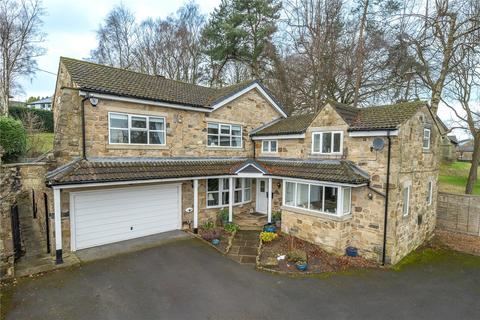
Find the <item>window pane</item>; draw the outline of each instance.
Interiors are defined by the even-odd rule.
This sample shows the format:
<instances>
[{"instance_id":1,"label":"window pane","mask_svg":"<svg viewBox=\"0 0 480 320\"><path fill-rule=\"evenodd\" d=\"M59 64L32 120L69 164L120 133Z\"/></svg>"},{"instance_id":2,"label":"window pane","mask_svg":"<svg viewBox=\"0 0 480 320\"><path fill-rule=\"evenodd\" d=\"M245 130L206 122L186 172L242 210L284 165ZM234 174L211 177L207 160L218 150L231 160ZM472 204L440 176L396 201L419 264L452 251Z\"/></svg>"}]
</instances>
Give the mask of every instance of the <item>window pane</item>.
<instances>
[{"instance_id":1,"label":"window pane","mask_svg":"<svg viewBox=\"0 0 480 320\"><path fill-rule=\"evenodd\" d=\"M235 181L235 189L240 189L242 186L242 180L239 178L234 179Z\"/></svg>"},{"instance_id":2,"label":"window pane","mask_svg":"<svg viewBox=\"0 0 480 320\"><path fill-rule=\"evenodd\" d=\"M323 193L323 186L311 185L310 188L310 210L313 210L322 211Z\"/></svg>"},{"instance_id":3,"label":"window pane","mask_svg":"<svg viewBox=\"0 0 480 320\"><path fill-rule=\"evenodd\" d=\"M218 136L216 135L208 135L208 142L207 142L209 146L217 146L219 145Z\"/></svg>"},{"instance_id":4,"label":"window pane","mask_svg":"<svg viewBox=\"0 0 480 320\"><path fill-rule=\"evenodd\" d=\"M208 133L211 134L218 134L218 124L214 124L210 123L208 125Z\"/></svg>"},{"instance_id":5,"label":"window pane","mask_svg":"<svg viewBox=\"0 0 480 320\"><path fill-rule=\"evenodd\" d=\"M215 206L219 205L219 200L218 195L220 194L216 193L208 193L207 196L207 202L208 206Z\"/></svg>"},{"instance_id":6,"label":"window pane","mask_svg":"<svg viewBox=\"0 0 480 320\"><path fill-rule=\"evenodd\" d=\"M132 128L147 128L146 123L146 118L142 117L138 117L134 116L132 117L131 118L131 124Z\"/></svg>"},{"instance_id":7,"label":"window pane","mask_svg":"<svg viewBox=\"0 0 480 320\"><path fill-rule=\"evenodd\" d=\"M229 192L222 192L222 204L229 204Z\"/></svg>"},{"instance_id":8,"label":"window pane","mask_svg":"<svg viewBox=\"0 0 480 320\"><path fill-rule=\"evenodd\" d=\"M242 202L242 191L240 190L236 191L235 190L234 197L234 202L237 203Z\"/></svg>"},{"instance_id":9,"label":"window pane","mask_svg":"<svg viewBox=\"0 0 480 320\"><path fill-rule=\"evenodd\" d=\"M427 187L427 204L430 204L431 202L431 198L432 186L432 182L428 182Z\"/></svg>"},{"instance_id":10,"label":"window pane","mask_svg":"<svg viewBox=\"0 0 480 320\"><path fill-rule=\"evenodd\" d=\"M320 152L320 139L321 135L319 134L314 134L313 137L313 152Z\"/></svg>"},{"instance_id":11,"label":"window pane","mask_svg":"<svg viewBox=\"0 0 480 320\"><path fill-rule=\"evenodd\" d=\"M110 127L119 128L128 128L128 117L127 115L111 114L110 117Z\"/></svg>"},{"instance_id":12,"label":"window pane","mask_svg":"<svg viewBox=\"0 0 480 320\"><path fill-rule=\"evenodd\" d=\"M222 189L225 190L229 190L229 180L228 178L224 178L223 181Z\"/></svg>"},{"instance_id":13,"label":"window pane","mask_svg":"<svg viewBox=\"0 0 480 320\"><path fill-rule=\"evenodd\" d=\"M110 129L110 139L111 143L128 143L128 130L114 129Z\"/></svg>"},{"instance_id":14,"label":"window pane","mask_svg":"<svg viewBox=\"0 0 480 320\"><path fill-rule=\"evenodd\" d=\"M247 178L245 180L245 188L250 188L251 186L251 179Z\"/></svg>"},{"instance_id":15,"label":"window pane","mask_svg":"<svg viewBox=\"0 0 480 320\"><path fill-rule=\"evenodd\" d=\"M269 150L269 145L268 147L269 142L267 141L263 141L262 144L262 151L264 152L268 152Z\"/></svg>"},{"instance_id":16,"label":"window pane","mask_svg":"<svg viewBox=\"0 0 480 320\"><path fill-rule=\"evenodd\" d=\"M297 186L297 202L296 206L302 208L308 208L308 200L309 186L308 184L304 184L298 183Z\"/></svg>"},{"instance_id":17,"label":"window pane","mask_svg":"<svg viewBox=\"0 0 480 320\"><path fill-rule=\"evenodd\" d=\"M266 181L262 180L260 182L260 192L265 192L265 182Z\"/></svg>"},{"instance_id":18,"label":"window pane","mask_svg":"<svg viewBox=\"0 0 480 320\"><path fill-rule=\"evenodd\" d=\"M240 136L241 134L241 126L233 125L232 124L231 130L232 128L232 132L231 134L236 136Z\"/></svg>"},{"instance_id":19,"label":"window pane","mask_svg":"<svg viewBox=\"0 0 480 320\"><path fill-rule=\"evenodd\" d=\"M334 133L333 151L334 152L340 152L341 138L341 133Z\"/></svg>"},{"instance_id":20,"label":"window pane","mask_svg":"<svg viewBox=\"0 0 480 320\"><path fill-rule=\"evenodd\" d=\"M147 142L147 131L143 131L131 130L130 137L130 142L133 143L142 144L146 144Z\"/></svg>"},{"instance_id":21,"label":"window pane","mask_svg":"<svg viewBox=\"0 0 480 320\"><path fill-rule=\"evenodd\" d=\"M286 182L285 187L285 204L293 206L294 204L294 200L295 184L290 182Z\"/></svg>"},{"instance_id":22,"label":"window pane","mask_svg":"<svg viewBox=\"0 0 480 320\"><path fill-rule=\"evenodd\" d=\"M403 213L404 215L408 215L409 211L409 188L407 187L403 189Z\"/></svg>"},{"instance_id":23,"label":"window pane","mask_svg":"<svg viewBox=\"0 0 480 320\"><path fill-rule=\"evenodd\" d=\"M332 139L332 133L328 132L324 132L322 136L322 153L331 153L332 151L332 145L331 147Z\"/></svg>"},{"instance_id":24,"label":"window pane","mask_svg":"<svg viewBox=\"0 0 480 320\"><path fill-rule=\"evenodd\" d=\"M277 141L271 141L270 144L270 151L272 152L276 152L277 150Z\"/></svg>"},{"instance_id":25,"label":"window pane","mask_svg":"<svg viewBox=\"0 0 480 320\"><path fill-rule=\"evenodd\" d=\"M351 196L351 188L344 188L343 191L343 213L349 213L351 210L351 202L350 204Z\"/></svg>"},{"instance_id":26,"label":"window pane","mask_svg":"<svg viewBox=\"0 0 480 320\"><path fill-rule=\"evenodd\" d=\"M250 201L251 199L251 189L245 189L244 192L244 201Z\"/></svg>"},{"instance_id":27,"label":"window pane","mask_svg":"<svg viewBox=\"0 0 480 320\"><path fill-rule=\"evenodd\" d=\"M164 138L164 133L162 132L150 132L149 135L149 139L150 139L149 143L152 144L163 144L165 143Z\"/></svg>"},{"instance_id":28,"label":"window pane","mask_svg":"<svg viewBox=\"0 0 480 320\"><path fill-rule=\"evenodd\" d=\"M230 146L230 137L228 136L220 136L220 146Z\"/></svg>"},{"instance_id":29,"label":"window pane","mask_svg":"<svg viewBox=\"0 0 480 320\"><path fill-rule=\"evenodd\" d=\"M337 209L337 188L333 187L325 187L325 200L324 211L328 213L336 213Z\"/></svg>"},{"instance_id":30,"label":"window pane","mask_svg":"<svg viewBox=\"0 0 480 320\"><path fill-rule=\"evenodd\" d=\"M235 147L241 147L241 137L232 137L232 145L230 146Z\"/></svg>"},{"instance_id":31,"label":"window pane","mask_svg":"<svg viewBox=\"0 0 480 320\"><path fill-rule=\"evenodd\" d=\"M208 191L218 191L219 189L219 180L217 179L208 179L207 182L208 187Z\"/></svg>"},{"instance_id":32,"label":"window pane","mask_svg":"<svg viewBox=\"0 0 480 320\"><path fill-rule=\"evenodd\" d=\"M164 119L160 118L149 118L149 129L152 130L164 130Z\"/></svg>"},{"instance_id":33,"label":"window pane","mask_svg":"<svg viewBox=\"0 0 480 320\"><path fill-rule=\"evenodd\" d=\"M221 130L221 134L225 134L230 135L230 126L226 125L220 125Z\"/></svg>"}]
</instances>

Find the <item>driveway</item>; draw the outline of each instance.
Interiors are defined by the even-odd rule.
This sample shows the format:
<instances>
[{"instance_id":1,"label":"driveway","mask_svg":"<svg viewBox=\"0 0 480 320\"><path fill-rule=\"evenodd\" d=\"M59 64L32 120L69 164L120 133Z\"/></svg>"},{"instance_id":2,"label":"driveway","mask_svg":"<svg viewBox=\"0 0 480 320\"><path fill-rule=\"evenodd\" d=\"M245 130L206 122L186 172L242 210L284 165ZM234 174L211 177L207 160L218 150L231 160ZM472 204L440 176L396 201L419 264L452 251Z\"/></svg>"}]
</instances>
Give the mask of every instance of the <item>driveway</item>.
<instances>
[{"instance_id":1,"label":"driveway","mask_svg":"<svg viewBox=\"0 0 480 320\"><path fill-rule=\"evenodd\" d=\"M252 267L237 264L195 239L174 242L142 251L84 264L78 267L57 271L40 277L23 279L8 293L10 301L3 306L7 311L7 319L241 319L480 319L480 268L477 262L449 259L409 266L400 271L379 270L322 277L292 278L255 271Z\"/></svg>"}]
</instances>

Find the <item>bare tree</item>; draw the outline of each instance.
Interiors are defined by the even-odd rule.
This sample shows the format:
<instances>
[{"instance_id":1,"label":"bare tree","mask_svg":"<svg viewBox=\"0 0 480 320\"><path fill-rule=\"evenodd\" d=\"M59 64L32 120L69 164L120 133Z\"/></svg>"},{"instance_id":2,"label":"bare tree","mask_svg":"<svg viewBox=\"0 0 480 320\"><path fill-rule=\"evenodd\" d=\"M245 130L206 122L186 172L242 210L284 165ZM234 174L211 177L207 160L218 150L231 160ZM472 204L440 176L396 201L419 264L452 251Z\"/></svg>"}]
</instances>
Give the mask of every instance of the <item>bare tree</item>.
<instances>
[{"instance_id":1,"label":"bare tree","mask_svg":"<svg viewBox=\"0 0 480 320\"><path fill-rule=\"evenodd\" d=\"M133 69L134 65L134 57L133 53L136 45L136 24L134 14L122 4L113 9L106 18L104 24L99 26L97 32L98 45L96 49L91 52L92 59L100 63L106 64L126 69Z\"/></svg>"},{"instance_id":2,"label":"bare tree","mask_svg":"<svg viewBox=\"0 0 480 320\"><path fill-rule=\"evenodd\" d=\"M42 21L41 19L44 13L41 0L2 0L0 3L0 49L1 53L0 60L0 115L7 115L9 100L13 90L18 87L18 82L19 77L29 75L34 73L36 69L36 58L44 53L44 49L39 44L44 40L44 35L41 31Z\"/></svg>"},{"instance_id":3,"label":"bare tree","mask_svg":"<svg viewBox=\"0 0 480 320\"><path fill-rule=\"evenodd\" d=\"M471 47L467 45L462 46L456 53L452 60L454 67L451 72L449 85L445 87L445 96L442 100L452 111L456 118L452 122L452 129L463 129L471 134L473 141L473 152L472 161L465 191L468 195L472 193L474 185L477 180L477 174L480 158L480 54L480 34L470 34L469 40L477 45Z\"/></svg>"},{"instance_id":4,"label":"bare tree","mask_svg":"<svg viewBox=\"0 0 480 320\"><path fill-rule=\"evenodd\" d=\"M442 93L449 75L455 67L451 60L462 46L467 44L468 35L480 29L479 5L477 0L431 0L429 1L418 1L418 7L406 15L411 20L405 35L412 47L419 65L416 71L430 95L432 111L436 113L442 97Z\"/></svg>"}]
</instances>

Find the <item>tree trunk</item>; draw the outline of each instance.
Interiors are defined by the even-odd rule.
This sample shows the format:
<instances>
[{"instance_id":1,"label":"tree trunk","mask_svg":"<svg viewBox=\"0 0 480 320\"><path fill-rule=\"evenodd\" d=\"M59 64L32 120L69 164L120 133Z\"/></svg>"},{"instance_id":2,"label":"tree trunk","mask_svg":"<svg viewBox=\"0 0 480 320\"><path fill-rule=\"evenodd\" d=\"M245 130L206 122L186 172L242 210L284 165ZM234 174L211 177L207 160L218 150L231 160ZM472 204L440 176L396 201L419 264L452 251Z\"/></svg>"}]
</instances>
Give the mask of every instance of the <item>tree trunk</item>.
<instances>
[{"instance_id":1,"label":"tree trunk","mask_svg":"<svg viewBox=\"0 0 480 320\"><path fill-rule=\"evenodd\" d=\"M472 194L474 186L476 182L477 178L477 172L479 164L480 156L480 135L476 135L473 137L474 141L474 148L472 157L472 161L470 169L466 187L465 192L467 194Z\"/></svg>"},{"instance_id":2,"label":"tree trunk","mask_svg":"<svg viewBox=\"0 0 480 320\"><path fill-rule=\"evenodd\" d=\"M353 105L357 108L359 97L359 93L363 75L364 53L364 34L367 17L368 12L369 0L366 0L365 3L360 25L359 36L357 49L356 56L356 65L355 67L356 71L356 75L354 93L354 100Z\"/></svg>"}]
</instances>

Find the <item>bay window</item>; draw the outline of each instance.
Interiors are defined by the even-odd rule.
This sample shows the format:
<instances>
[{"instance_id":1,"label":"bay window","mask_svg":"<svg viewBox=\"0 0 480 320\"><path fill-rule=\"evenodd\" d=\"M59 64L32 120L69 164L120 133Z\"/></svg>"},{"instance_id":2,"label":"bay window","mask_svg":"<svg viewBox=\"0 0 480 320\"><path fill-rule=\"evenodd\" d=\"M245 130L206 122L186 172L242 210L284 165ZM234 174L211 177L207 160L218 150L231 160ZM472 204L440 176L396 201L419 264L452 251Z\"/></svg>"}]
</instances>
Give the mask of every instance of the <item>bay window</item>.
<instances>
[{"instance_id":1,"label":"bay window","mask_svg":"<svg viewBox=\"0 0 480 320\"><path fill-rule=\"evenodd\" d=\"M241 148L242 146L242 127L239 125L235 125L209 122L207 125L207 146L212 147L218 147Z\"/></svg>"},{"instance_id":2,"label":"bay window","mask_svg":"<svg viewBox=\"0 0 480 320\"><path fill-rule=\"evenodd\" d=\"M339 131L334 131L330 132L316 132L312 133L312 153L317 154L341 154L342 152L343 136L343 132Z\"/></svg>"},{"instance_id":3,"label":"bay window","mask_svg":"<svg viewBox=\"0 0 480 320\"><path fill-rule=\"evenodd\" d=\"M109 144L126 144L165 145L166 136L165 121L165 117L159 117L136 115L117 113L108 113L109 121Z\"/></svg>"},{"instance_id":4,"label":"bay window","mask_svg":"<svg viewBox=\"0 0 480 320\"><path fill-rule=\"evenodd\" d=\"M284 206L294 207L310 211L339 216L345 215L351 212L351 187L329 186L319 184L290 181L286 181L284 188Z\"/></svg>"},{"instance_id":5,"label":"bay window","mask_svg":"<svg viewBox=\"0 0 480 320\"><path fill-rule=\"evenodd\" d=\"M207 207L219 207L228 206L229 202L229 178L223 178L221 179L207 179ZM234 186L233 190L234 194L234 204L240 204L245 203L251 201L251 179L243 178L234 178Z\"/></svg>"}]
</instances>

